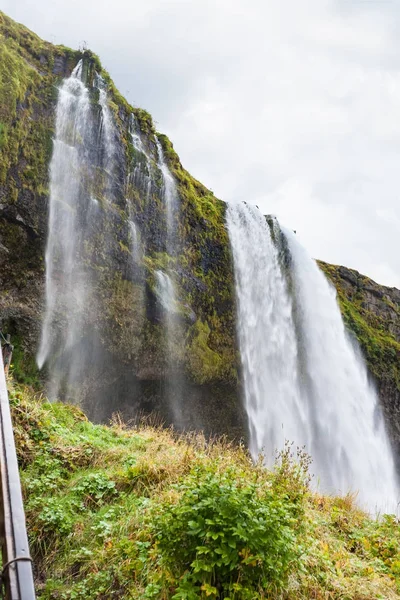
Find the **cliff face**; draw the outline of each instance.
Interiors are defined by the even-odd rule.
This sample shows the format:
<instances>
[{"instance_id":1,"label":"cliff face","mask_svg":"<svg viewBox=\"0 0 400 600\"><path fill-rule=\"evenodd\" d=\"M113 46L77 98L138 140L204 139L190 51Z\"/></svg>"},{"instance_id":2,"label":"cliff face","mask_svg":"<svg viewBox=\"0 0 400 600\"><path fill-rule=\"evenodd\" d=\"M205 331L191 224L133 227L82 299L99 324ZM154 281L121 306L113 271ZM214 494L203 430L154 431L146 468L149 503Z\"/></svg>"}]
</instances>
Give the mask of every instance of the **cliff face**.
<instances>
[{"instance_id":1,"label":"cliff face","mask_svg":"<svg viewBox=\"0 0 400 600\"><path fill-rule=\"evenodd\" d=\"M178 402L182 417L179 427L201 427L221 433L227 430L240 435L245 428L243 414L237 403L237 353L234 330L231 256L224 221L224 204L184 170L167 136L159 135L165 158L177 184L181 215L176 231L176 251L173 256L167 253L166 211L162 196L162 177L157 167L156 133L150 115L141 109L134 109L121 97L96 56L89 52L76 52L46 43L25 28L0 14L0 147L0 232L1 314L2 330L11 334L17 347L14 356L16 374L33 379L37 376L34 358L37 350L44 307L45 249L47 233L49 190L48 170L54 133L57 89L63 78L69 75L79 60L83 59L86 83L91 90L94 118L98 111L96 93L92 86L96 72L102 76L106 84L116 132L112 189L105 189L103 168L96 166L90 190L99 207L91 238L87 240L86 257L90 256L90 269L96 295L96 310L87 310L82 333L93 360L85 365L74 390L66 390L65 397L82 403L95 420L105 420L116 410L122 410L126 417L155 410L167 422L174 420L169 407ZM176 335L168 343L163 322L163 308L156 290L155 270L172 271L176 285ZM145 172L144 155L134 148L130 132L133 118L136 124L153 172L150 193L144 198L143 177L130 177L131 172ZM133 261L130 219L134 219L143 243L144 255L140 274ZM173 372L185 373L177 385L169 386ZM169 395L176 396L167 403L163 401L167 386Z\"/></svg>"},{"instance_id":2,"label":"cliff face","mask_svg":"<svg viewBox=\"0 0 400 600\"><path fill-rule=\"evenodd\" d=\"M183 168L168 138L158 135L169 168L176 181L180 207L174 254L167 247L167 218L161 173L157 162L156 133L150 115L143 110L131 107L118 92L96 56L88 51L80 52L47 43L0 13L0 315L2 332L12 334L16 348L14 355L15 375L32 381L38 378L35 362L44 307L44 259L47 231L49 192L48 168L52 150L58 86L71 72L79 60L83 58L84 76L91 95L93 119L99 119L98 94L92 85L97 72L105 81L115 128L115 163L111 188L106 189L104 168L95 164L89 192L96 200L97 210L90 237L85 246L86 269L94 283L94 296L84 316L82 336L89 350L74 388L65 390L65 397L82 403L93 420L106 420L116 410L123 412L126 418L155 410L166 423L176 421L171 406L177 406L181 415L179 426L183 428L200 427L209 432L241 436L246 430L246 421L239 398L238 355L235 332L235 316L232 261L225 223L225 205ZM359 339L371 372L376 377L387 416L393 424L391 433L400 440L399 320L400 292L383 288L350 270L320 263L337 288L346 323ZM156 271L172 272L176 287L175 334L167 341L161 298L157 292ZM132 219L138 228L143 254L140 267L134 261L130 223ZM136 147L132 138L132 121L143 143L143 153ZM146 178L146 169L152 172L150 186Z\"/></svg>"},{"instance_id":3,"label":"cliff face","mask_svg":"<svg viewBox=\"0 0 400 600\"><path fill-rule=\"evenodd\" d=\"M370 372L379 392L390 433L397 450L396 454L400 457L400 291L395 288L391 288L379 285L367 277L362 275L356 271L340 266L335 266L320 262L320 266L336 287L338 295L338 299L346 325L359 342Z\"/></svg>"}]
</instances>

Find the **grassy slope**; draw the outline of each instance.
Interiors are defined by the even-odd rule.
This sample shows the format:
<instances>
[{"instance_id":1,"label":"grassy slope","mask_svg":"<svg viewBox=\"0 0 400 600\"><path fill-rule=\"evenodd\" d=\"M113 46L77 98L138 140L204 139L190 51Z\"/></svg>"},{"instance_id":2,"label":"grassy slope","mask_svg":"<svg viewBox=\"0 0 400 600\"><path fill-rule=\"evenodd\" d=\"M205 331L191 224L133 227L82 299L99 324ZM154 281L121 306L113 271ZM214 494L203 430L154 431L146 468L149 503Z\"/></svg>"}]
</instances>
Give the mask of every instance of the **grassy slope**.
<instances>
[{"instance_id":1,"label":"grassy slope","mask_svg":"<svg viewBox=\"0 0 400 600\"><path fill-rule=\"evenodd\" d=\"M117 421L111 427L92 425L78 409L61 404L51 404L10 382L10 393L32 551L37 573L38 597L42 599L176 598L295 599L351 599L364 600L400 598L400 529L394 516L374 521L355 508L351 498L332 498L309 493L306 476L293 465L287 448L274 472L251 463L246 451L220 441L208 446L201 437L178 438L168 431L146 427L130 431ZM302 464L306 469L308 458L302 457Z\"/></svg>"}]
</instances>

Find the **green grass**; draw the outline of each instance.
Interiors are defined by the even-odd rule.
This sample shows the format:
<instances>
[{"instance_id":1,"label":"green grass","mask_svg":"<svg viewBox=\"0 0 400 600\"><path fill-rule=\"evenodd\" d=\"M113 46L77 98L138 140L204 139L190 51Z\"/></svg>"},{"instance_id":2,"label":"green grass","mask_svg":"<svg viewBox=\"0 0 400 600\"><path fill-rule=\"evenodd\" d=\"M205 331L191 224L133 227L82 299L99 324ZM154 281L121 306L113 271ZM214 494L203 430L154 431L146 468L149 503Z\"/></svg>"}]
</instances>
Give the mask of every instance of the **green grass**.
<instances>
[{"instance_id":1,"label":"green grass","mask_svg":"<svg viewBox=\"0 0 400 600\"><path fill-rule=\"evenodd\" d=\"M299 463L294 462L291 445L283 448L274 470L265 470L261 464L254 465L245 449L220 441L208 444L201 435L178 437L170 431L145 427L129 430L116 418L109 427L91 424L78 408L48 401L10 380L9 387L31 548L35 565L38 598L44 600L133 598L176 599L297 599L368 600L400 598L400 533L398 521L391 515L375 521L356 508L353 497L335 498L312 493L309 488L308 457L299 451Z\"/></svg>"}]
</instances>

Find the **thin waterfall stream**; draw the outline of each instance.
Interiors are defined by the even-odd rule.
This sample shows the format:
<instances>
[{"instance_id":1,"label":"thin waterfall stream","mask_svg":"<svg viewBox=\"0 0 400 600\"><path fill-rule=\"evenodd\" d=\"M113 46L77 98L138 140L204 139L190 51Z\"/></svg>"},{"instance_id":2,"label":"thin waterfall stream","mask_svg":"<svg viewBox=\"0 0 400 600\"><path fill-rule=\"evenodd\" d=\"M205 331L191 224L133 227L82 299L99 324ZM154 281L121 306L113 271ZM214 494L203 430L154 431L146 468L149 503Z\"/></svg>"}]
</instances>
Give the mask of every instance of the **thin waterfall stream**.
<instances>
[{"instance_id":1,"label":"thin waterfall stream","mask_svg":"<svg viewBox=\"0 0 400 600\"><path fill-rule=\"evenodd\" d=\"M95 320L96 303L95 288L90 267L93 257L93 250L88 243L96 225L101 231L104 245L108 246L107 223L98 219L100 211L100 201L91 193L97 170L102 172L102 186L97 186L107 204L112 198L114 165L115 161L115 131L108 103L105 83L98 74L94 82L99 92L99 112L95 110L90 92L83 79L83 63L81 59L71 74L60 86L56 112L56 125L53 152L50 165L50 189L48 235L46 253L46 301L41 340L36 360L40 369L46 363L50 373L49 396L55 398L73 391L73 387L97 356L98 342L92 330L92 337L83 334L84 326L89 314Z\"/></svg>"},{"instance_id":2,"label":"thin waterfall stream","mask_svg":"<svg viewBox=\"0 0 400 600\"><path fill-rule=\"evenodd\" d=\"M50 170L49 230L46 254L46 308L40 345L37 358L40 369L48 359L52 362L50 396L54 397L58 396L63 378L72 382L82 357L74 349L80 336L83 311L87 295L90 291L90 280L85 274L81 265L76 260L76 256L81 250L84 237L84 229L82 215L83 204L82 191L85 186L85 178L90 169L90 158L88 149L91 145L91 135L90 100L88 91L81 79L83 61L79 61L69 78L65 80L60 88L56 116L56 130ZM64 365L62 355L69 354L70 358ZM60 324L64 333L61 340Z\"/></svg>"},{"instance_id":3,"label":"thin waterfall stream","mask_svg":"<svg viewBox=\"0 0 400 600\"><path fill-rule=\"evenodd\" d=\"M275 450L282 449L285 439L304 447L313 459L312 469L323 492L342 494L357 492L360 504L372 511L396 512L399 498L393 455L386 432L377 394L369 380L361 353L345 329L336 299L336 293L316 264L299 243L292 232L283 231L287 261L282 260L278 240L274 239L279 228L275 226L272 232L265 218L255 207L243 203L227 205L227 222L234 262L238 320L237 327L242 364L245 402L249 423L251 452L255 458L262 451L268 464L272 464Z\"/></svg>"},{"instance_id":4,"label":"thin waterfall stream","mask_svg":"<svg viewBox=\"0 0 400 600\"><path fill-rule=\"evenodd\" d=\"M180 372L177 360L178 349L182 348L183 338L177 300L177 294L173 270L169 266L166 272L159 270L155 272L157 285L157 292L163 311L163 315L166 337L166 372L168 376L166 382L166 392L174 423L182 427L182 399L184 392L184 382ZM162 197L164 201L166 214L166 250L169 257L176 258L178 254L177 223L179 204L179 199L176 182L165 160L164 153L158 137L156 137L156 142L158 162L158 167L162 176Z\"/></svg>"}]
</instances>

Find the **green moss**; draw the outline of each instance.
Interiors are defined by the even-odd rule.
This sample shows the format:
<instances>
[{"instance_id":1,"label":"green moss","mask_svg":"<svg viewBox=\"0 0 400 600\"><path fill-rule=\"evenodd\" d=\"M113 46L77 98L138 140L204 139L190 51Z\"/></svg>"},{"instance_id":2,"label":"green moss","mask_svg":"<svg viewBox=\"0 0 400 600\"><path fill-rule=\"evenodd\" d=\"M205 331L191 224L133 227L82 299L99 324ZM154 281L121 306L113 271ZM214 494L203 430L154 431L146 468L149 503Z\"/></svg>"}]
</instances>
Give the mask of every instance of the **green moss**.
<instances>
[{"instance_id":1,"label":"green moss","mask_svg":"<svg viewBox=\"0 0 400 600\"><path fill-rule=\"evenodd\" d=\"M121 273L117 273L110 279L105 271L101 284L105 310L103 315L105 326L101 332L107 347L115 354L122 357L123 362L136 361L141 347L141 332L144 319L144 305L143 290L141 286L122 278Z\"/></svg>"},{"instance_id":2,"label":"green moss","mask_svg":"<svg viewBox=\"0 0 400 600\"><path fill-rule=\"evenodd\" d=\"M190 341L188 345L187 359L188 363L188 369L196 383L202 384L208 382L221 378L221 370L223 370L223 359L218 353L210 349L208 345L211 331L209 325L198 320L189 332Z\"/></svg>"},{"instance_id":3,"label":"green moss","mask_svg":"<svg viewBox=\"0 0 400 600\"><path fill-rule=\"evenodd\" d=\"M10 371L17 382L25 384L33 387L39 389L42 387L43 383L40 378L38 368L35 360L29 348L26 348L22 339L19 335L14 335L12 338L12 343L14 347L12 358L12 366Z\"/></svg>"},{"instance_id":4,"label":"green moss","mask_svg":"<svg viewBox=\"0 0 400 600\"><path fill-rule=\"evenodd\" d=\"M140 129L143 134L151 139L155 136L155 128L153 122L152 117L145 109L137 108L132 110L133 111L138 121Z\"/></svg>"},{"instance_id":5,"label":"green moss","mask_svg":"<svg viewBox=\"0 0 400 600\"><path fill-rule=\"evenodd\" d=\"M368 364L369 369L379 380L388 379L394 381L400 391L400 344L391 336L369 325L363 313L358 311L356 306L346 299L343 295L339 294L339 302L343 315L345 323L350 330L354 333L363 351Z\"/></svg>"},{"instance_id":6,"label":"green moss","mask_svg":"<svg viewBox=\"0 0 400 600\"><path fill-rule=\"evenodd\" d=\"M0 123L0 150L4 147L7 141L7 133L8 127L6 124L2 123Z\"/></svg>"},{"instance_id":7,"label":"green moss","mask_svg":"<svg viewBox=\"0 0 400 600\"><path fill-rule=\"evenodd\" d=\"M339 271L340 267L319 262L321 268L336 287L338 300L345 323L347 327L357 339L363 352L370 371L379 381L393 381L400 391L400 344L390 332L390 319L385 319L378 314L367 309L364 300L366 293L364 287L370 285L376 285L367 278L353 272L355 282L350 287L345 285ZM389 301L391 308L396 309L395 305ZM388 303L382 297L382 303Z\"/></svg>"}]
</instances>

